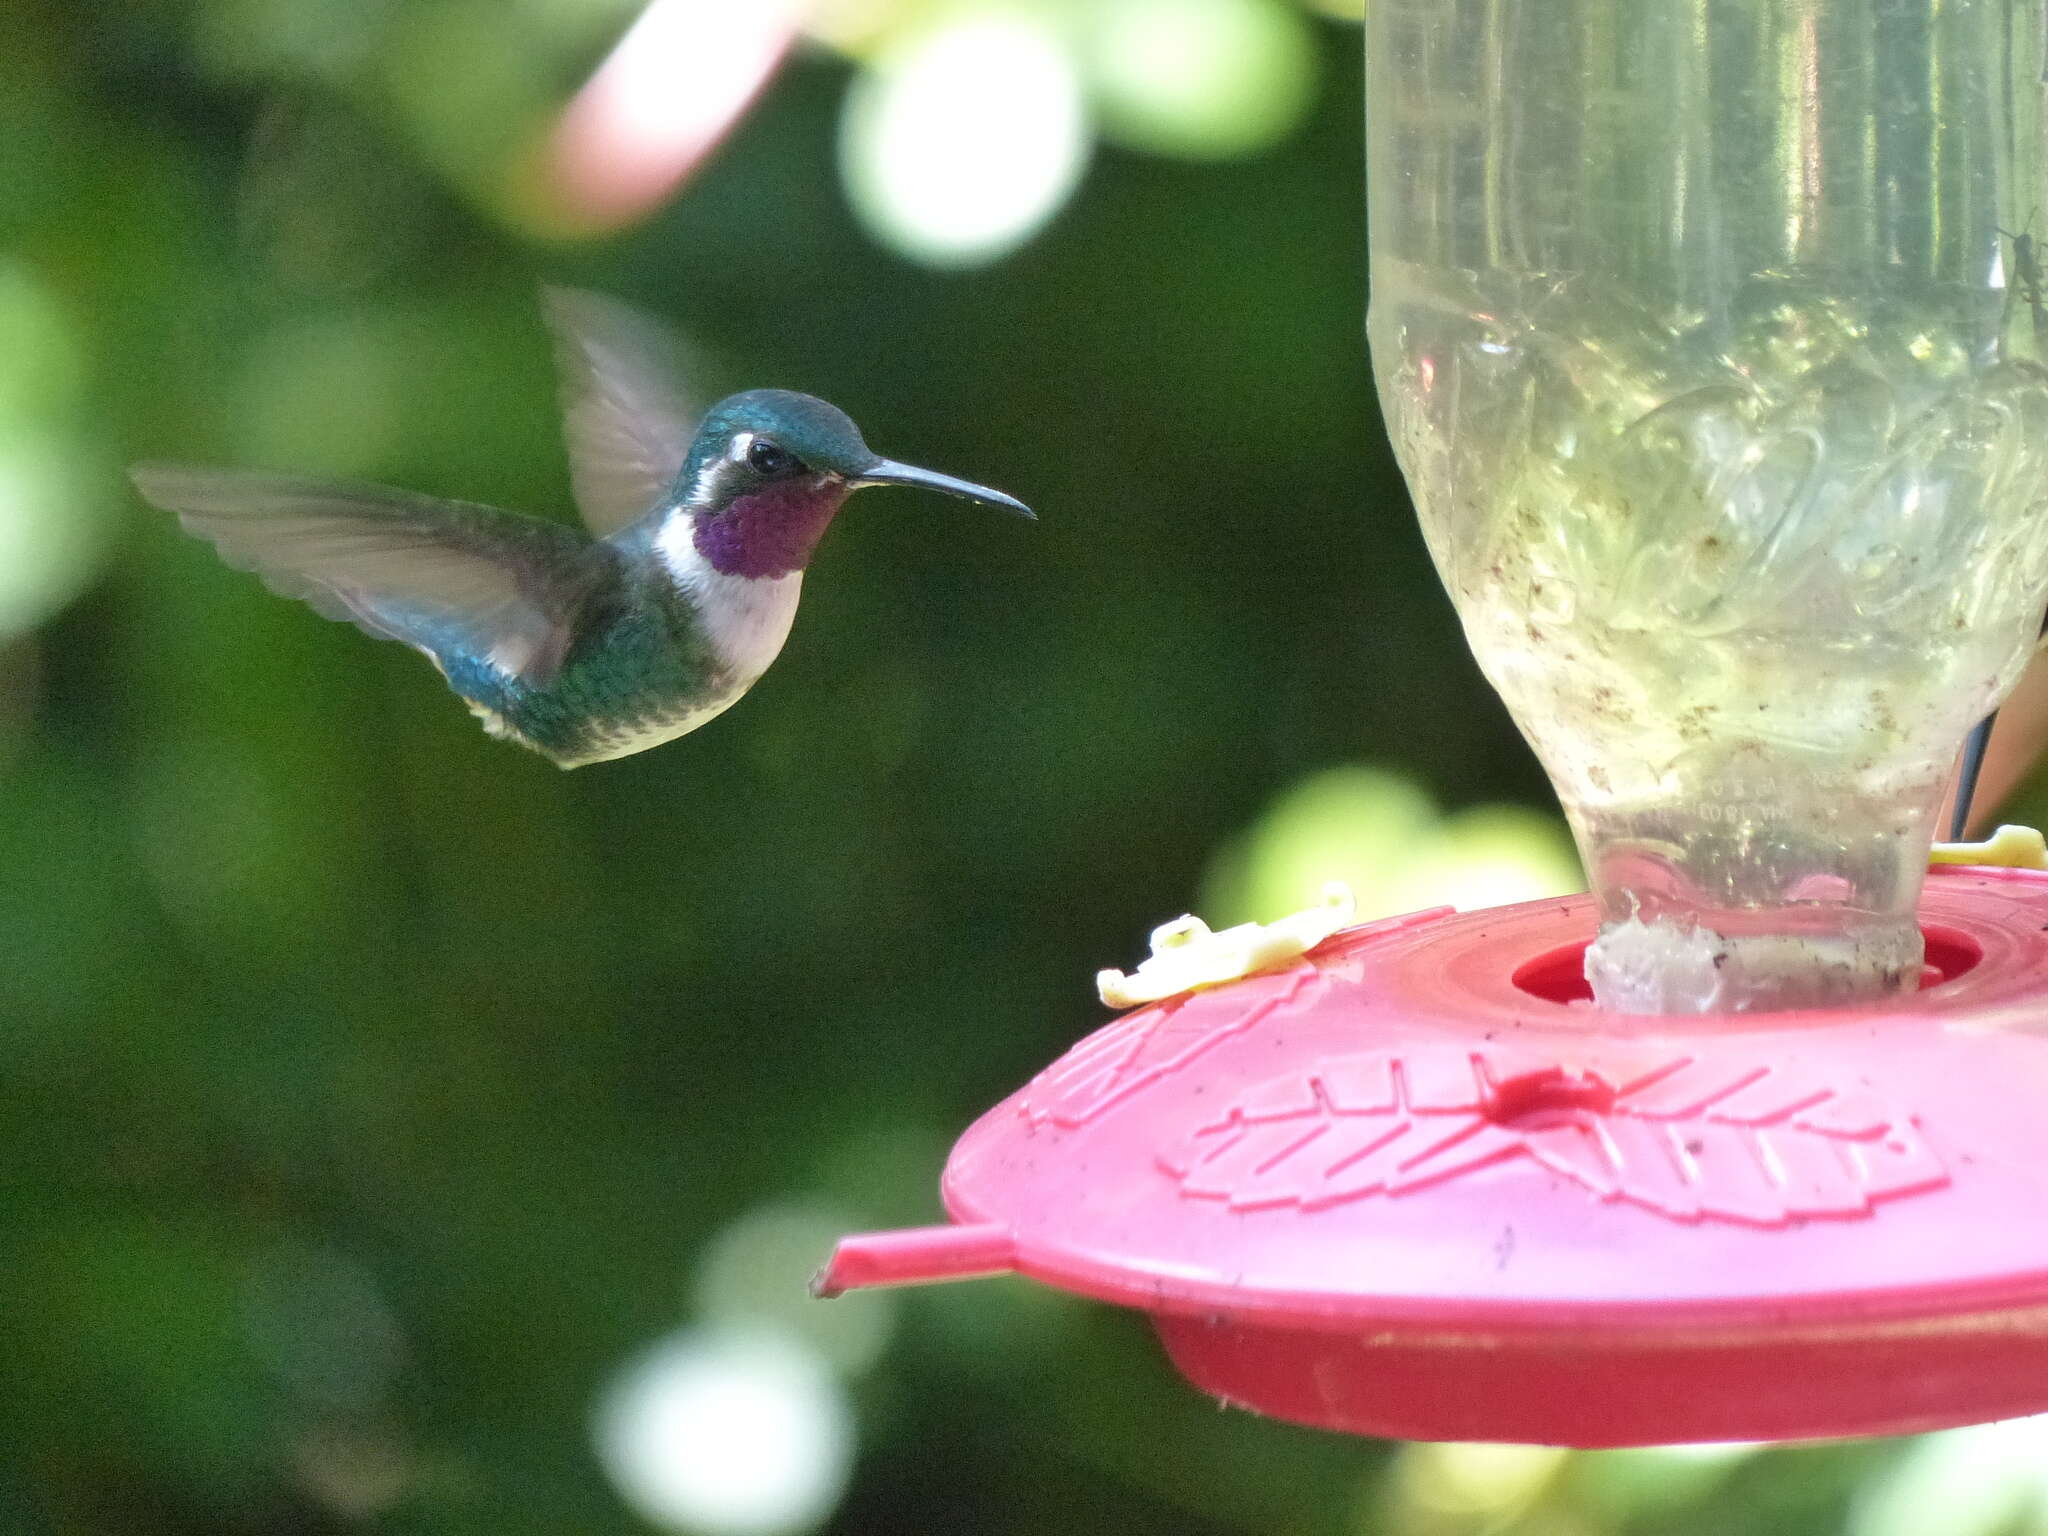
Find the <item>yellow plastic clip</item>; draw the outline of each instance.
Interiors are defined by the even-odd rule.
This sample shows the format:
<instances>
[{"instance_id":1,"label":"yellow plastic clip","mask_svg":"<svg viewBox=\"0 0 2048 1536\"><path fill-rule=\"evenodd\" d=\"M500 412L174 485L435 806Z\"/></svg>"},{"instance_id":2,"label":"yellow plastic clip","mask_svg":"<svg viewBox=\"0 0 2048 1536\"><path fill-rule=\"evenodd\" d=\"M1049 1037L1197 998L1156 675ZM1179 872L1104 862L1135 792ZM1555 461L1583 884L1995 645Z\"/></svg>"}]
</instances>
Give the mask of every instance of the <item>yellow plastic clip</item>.
<instances>
[{"instance_id":1,"label":"yellow plastic clip","mask_svg":"<svg viewBox=\"0 0 2048 1536\"><path fill-rule=\"evenodd\" d=\"M1989 838L1979 842L1936 842L1929 853L1930 865L1960 865L2001 866L2034 869L2048 869L2048 841L2036 828L2014 825L2001 825Z\"/></svg>"},{"instance_id":2,"label":"yellow plastic clip","mask_svg":"<svg viewBox=\"0 0 2048 1536\"><path fill-rule=\"evenodd\" d=\"M1350 889L1339 882L1324 887L1322 904L1265 924L1247 923L1216 932L1194 915L1185 915L1154 930L1150 938L1152 955L1129 974L1110 968L1097 972L1097 988L1104 1005L1124 1010L1285 966L1354 922L1356 904Z\"/></svg>"}]
</instances>

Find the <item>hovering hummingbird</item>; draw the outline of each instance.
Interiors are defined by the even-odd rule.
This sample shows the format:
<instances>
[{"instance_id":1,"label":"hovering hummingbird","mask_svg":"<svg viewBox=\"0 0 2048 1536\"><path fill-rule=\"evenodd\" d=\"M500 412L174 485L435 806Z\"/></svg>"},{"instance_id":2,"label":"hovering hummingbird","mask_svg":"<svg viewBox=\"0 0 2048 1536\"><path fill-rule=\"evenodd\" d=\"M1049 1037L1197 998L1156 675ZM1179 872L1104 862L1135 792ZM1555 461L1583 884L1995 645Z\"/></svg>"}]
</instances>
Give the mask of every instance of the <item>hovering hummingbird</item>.
<instances>
[{"instance_id":1,"label":"hovering hummingbird","mask_svg":"<svg viewBox=\"0 0 2048 1536\"><path fill-rule=\"evenodd\" d=\"M776 658L791 628L805 568L825 530L851 491L874 484L922 487L1033 517L1025 504L999 491L875 455L848 416L824 401L788 390L752 389L717 402L692 435L662 333L645 315L596 294L550 288L543 303L557 349L573 490L589 532L488 506L376 486L165 464L138 464L130 473L143 496L213 543L228 564L255 572L274 590L424 653L492 735L530 747L566 769L638 752L693 730L736 702Z\"/></svg>"}]
</instances>

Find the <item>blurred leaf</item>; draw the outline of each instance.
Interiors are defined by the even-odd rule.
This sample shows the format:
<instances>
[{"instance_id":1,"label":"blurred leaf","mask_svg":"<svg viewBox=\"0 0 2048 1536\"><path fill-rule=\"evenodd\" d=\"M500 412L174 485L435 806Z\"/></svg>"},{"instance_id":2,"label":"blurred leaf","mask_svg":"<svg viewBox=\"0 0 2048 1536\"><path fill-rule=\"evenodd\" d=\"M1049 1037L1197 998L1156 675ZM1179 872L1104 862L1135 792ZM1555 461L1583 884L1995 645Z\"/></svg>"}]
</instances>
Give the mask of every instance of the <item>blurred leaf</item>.
<instances>
[{"instance_id":1,"label":"blurred leaf","mask_svg":"<svg viewBox=\"0 0 2048 1536\"><path fill-rule=\"evenodd\" d=\"M15 1387L42 1403L41 1437L91 1436L73 1452L110 1456L134 1472L146 1468L175 1480L183 1496L219 1515L248 1511L284 1465L291 1425L244 1329L249 1260L260 1239L250 1232L188 1219L140 1221L111 1215L13 1235L1 1251L18 1324L29 1324L35 1344Z\"/></svg>"}]
</instances>

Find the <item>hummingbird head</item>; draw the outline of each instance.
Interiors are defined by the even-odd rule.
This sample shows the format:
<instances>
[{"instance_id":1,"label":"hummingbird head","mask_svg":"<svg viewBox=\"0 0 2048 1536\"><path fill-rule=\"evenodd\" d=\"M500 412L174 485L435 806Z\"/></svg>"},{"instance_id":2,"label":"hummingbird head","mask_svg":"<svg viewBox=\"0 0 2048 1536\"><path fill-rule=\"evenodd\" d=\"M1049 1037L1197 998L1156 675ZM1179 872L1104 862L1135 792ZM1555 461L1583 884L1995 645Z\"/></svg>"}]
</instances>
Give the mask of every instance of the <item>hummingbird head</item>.
<instances>
[{"instance_id":1,"label":"hummingbird head","mask_svg":"<svg viewBox=\"0 0 2048 1536\"><path fill-rule=\"evenodd\" d=\"M760 389L729 396L711 408L699 428L675 486L675 505L693 516L693 540L707 563L723 574L754 578L777 578L802 569L848 493L870 484L919 486L1033 517L1026 505L993 489L880 457L867 447L852 419L824 400L791 391Z\"/></svg>"}]
</instances>

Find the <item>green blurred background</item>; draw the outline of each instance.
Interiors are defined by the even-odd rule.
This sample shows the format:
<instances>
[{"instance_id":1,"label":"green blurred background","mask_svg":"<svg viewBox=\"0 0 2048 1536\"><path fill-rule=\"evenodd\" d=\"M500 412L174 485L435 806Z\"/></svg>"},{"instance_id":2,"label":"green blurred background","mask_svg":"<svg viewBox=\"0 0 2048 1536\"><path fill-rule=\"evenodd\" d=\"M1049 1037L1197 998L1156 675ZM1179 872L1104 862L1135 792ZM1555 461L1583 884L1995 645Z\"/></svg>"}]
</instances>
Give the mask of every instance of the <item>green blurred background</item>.
<instances>
[{"instance_id":1,"label":"green blurred background","mask_svg":"<svg viewBox=\"0 0 2048 1536\"><path fill-rule=\"evenodd\" d=\"M1359 27L1340 0L841 0L821 6L725 142L629 207L593 201L550 149L568 103L624 36L643 94L612 131L758 71L711 3L596 0L6 1L0 10L0 1127L0 1533L1032 1532L1221 1533L1992 1532L2042 1527L2043 1431L2031 1424L1883 1445L1601 1454L1359 1443L1218 1412L1170 1376L1139 1319L1010 1281L811 1303L803 1283L839 1231L935 1219L937 1174L957 1130L1102 1019L1088 979L1190 905L1218 923L1291 910L1340 875L1372 913L1570 890L1578 874L1540 775L1470 662L1430 569L1374 410L1365 355ZM418 659L268 595L134 502L120 466L154 455L344 474L569 515L536 283L599 286L666 316L690 337L708 388L779 383L841 402L883 452L1007 487L1041 509L1035 528L904 493L862 499L826 542L785 657L741 708L675 746L570 775L485 738Z\"/></svg>"}]
</instances>

